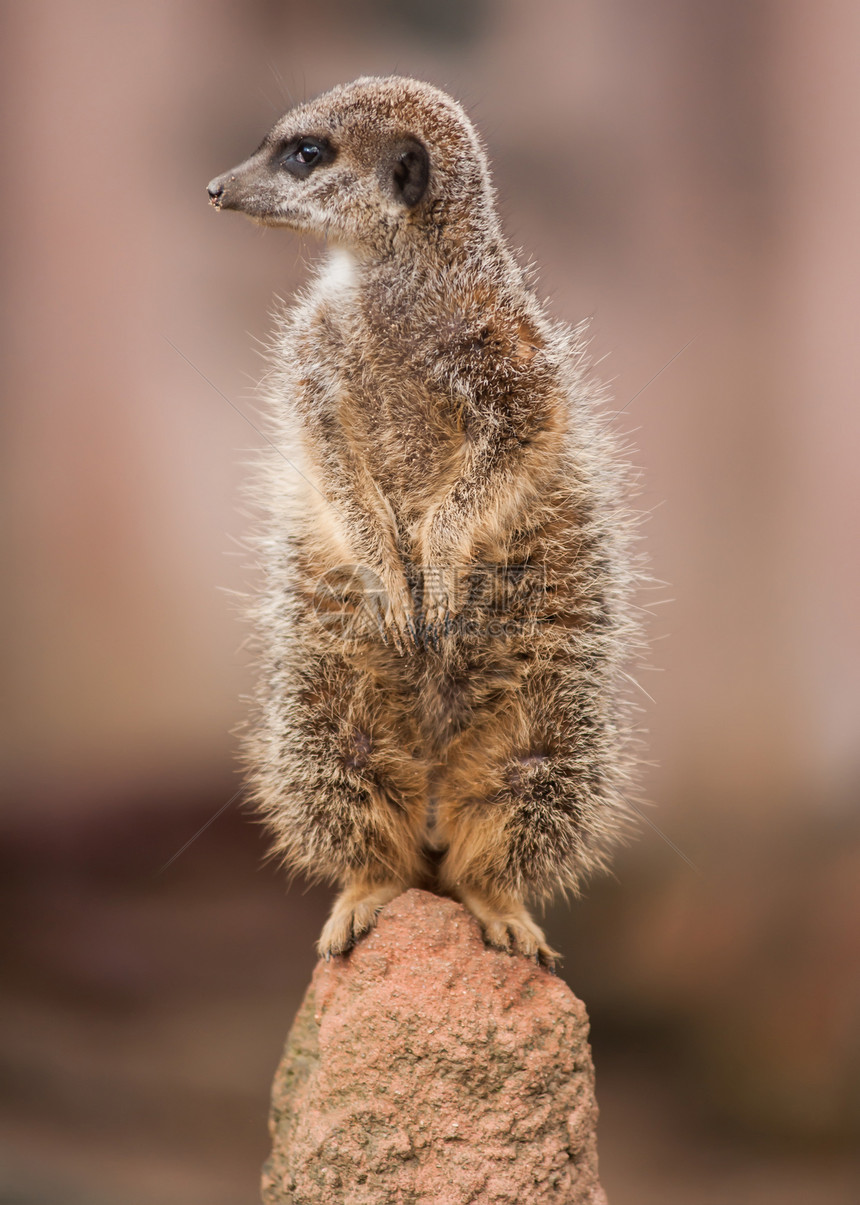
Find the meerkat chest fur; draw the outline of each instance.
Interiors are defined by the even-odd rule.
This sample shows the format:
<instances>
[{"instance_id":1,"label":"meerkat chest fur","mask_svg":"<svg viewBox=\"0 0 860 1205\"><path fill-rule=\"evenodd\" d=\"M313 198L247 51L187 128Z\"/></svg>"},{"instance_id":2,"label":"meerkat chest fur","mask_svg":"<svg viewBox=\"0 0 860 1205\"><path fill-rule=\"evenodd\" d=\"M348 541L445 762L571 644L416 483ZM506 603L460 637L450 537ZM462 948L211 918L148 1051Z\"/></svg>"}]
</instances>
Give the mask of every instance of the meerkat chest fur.
<instances>
[{"instance_id":1,"label":"meerkat chest fur","mask_svg":"<svg viewBox=\"0 0 860 1205\"><path fill-rule=\"evenodd\" d=\"M484 256L450 265L392 258L370 263L336 247L320 270L301 321L292 325L293 336L285 350L303 370L298 386L297 409L310 437L307 446L311 459L323 462L338 455L358 465L371 478L395 516L403 555L420 556L416 543L422 524L457 482L469 476L470 463L494 450L544 443L558 454L565 420L563 394L534 302L522 286L518 270L499 253L496 262ZM534 463L520 467L525 478L541 465ZM483 533L492 544L492 531Z\"/></svg>"}]
</instances>

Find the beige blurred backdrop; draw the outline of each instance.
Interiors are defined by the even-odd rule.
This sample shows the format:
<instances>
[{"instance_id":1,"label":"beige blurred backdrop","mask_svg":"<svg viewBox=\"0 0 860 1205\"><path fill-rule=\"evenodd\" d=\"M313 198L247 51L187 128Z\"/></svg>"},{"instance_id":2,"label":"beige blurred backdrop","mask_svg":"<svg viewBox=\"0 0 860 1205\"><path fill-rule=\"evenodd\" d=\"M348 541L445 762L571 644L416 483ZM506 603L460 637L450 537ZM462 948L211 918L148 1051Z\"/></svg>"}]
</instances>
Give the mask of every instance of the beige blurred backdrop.
<instances>
[{"instance_id":1,"label":"beige blurred backdrop","mask_svg":"<svg viewBox=\"0 0 860 1205\"><path fill-rule=\"evenodd\" d=\"M618 429L633 433L655 590L651 666L637 674L650 747L648 822L611 877L548 921L568 979L593 1012L604 1178L613 1203L855 1202L860 1188L852 1153L860 1128L860 827L857 346L860 173L860 7L849 0L157 0L144 4L8 0L3 7L3 587L6 704L0 847L11 972L1 1005L7 1203L241 1204L255 1200L269 1076L311 966L327 892L288 888L262 861L266 843L234 801L172 862L171 858L237 791L235 729L251 676L234 594L250 587L240 489L258 439L254 391L272 298L298 288L319 248L208 209L204 184L254 149L271 122L294 103L363 73L408 73L444 86L464 102L488 144L508 235L534 263L555 317L590 320L597 371L612 382Z\"/></svg>"}]
</instances>

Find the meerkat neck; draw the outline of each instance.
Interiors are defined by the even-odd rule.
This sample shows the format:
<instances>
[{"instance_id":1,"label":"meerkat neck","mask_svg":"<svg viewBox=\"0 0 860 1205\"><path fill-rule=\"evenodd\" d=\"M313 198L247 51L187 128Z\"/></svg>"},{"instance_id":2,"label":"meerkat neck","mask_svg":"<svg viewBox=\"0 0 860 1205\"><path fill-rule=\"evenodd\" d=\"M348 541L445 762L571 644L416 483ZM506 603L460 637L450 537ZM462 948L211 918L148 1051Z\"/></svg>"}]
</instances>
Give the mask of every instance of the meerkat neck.
<instances>
[{"instance_id":1,"label":"meerkat neck","mask_svg":"<svg viewBox=\"0 0 860 1205\"><path fill-rule=\"evenodd\" d=\"M340 294L347 293L353 290L358 282L360 265L356 257L350 249L338 245L330 245L319 272L318 284L326 293Z\"/></svg>"},{"instance_id":2,"label":"meerkat neck","mask_svg":"<svg viewBox=\"0 0 860 1205\"><path fill-rule=\"evenodd\" d=\"M430 298L444 298L476 279L485 282L491 278L502 288L506 285L515 290L522 285L522 273L498 231L486 231L483 237L449 244L441 240L418 242L403 241L393 254L353 261L354 278L374 285L373 295L378 296L377 290L404 305L414 302L426 308Z\"/></svg>"},{"instance_id":3,"label":"meerkat neck","mask_svg":"<svg viewBox=\"0 0 860 1205\"><path fill-rule=\"evenodd\" d=\"M514 308L522 298L525 283L522 271L506 244L498 226L485 221L469 240L458 238L453 246L442 239L402 239L388 255L369 254L361 249L330 243L316 278L316 291L321 300L344 314L354 309L365 313L373 325L387 330L394 339L406 316L434 308L448 314L460 304L473 305L478 297L496 309L502 303ZM488 280L495 286L487 291Z\"/></svg>"}]
</instances>

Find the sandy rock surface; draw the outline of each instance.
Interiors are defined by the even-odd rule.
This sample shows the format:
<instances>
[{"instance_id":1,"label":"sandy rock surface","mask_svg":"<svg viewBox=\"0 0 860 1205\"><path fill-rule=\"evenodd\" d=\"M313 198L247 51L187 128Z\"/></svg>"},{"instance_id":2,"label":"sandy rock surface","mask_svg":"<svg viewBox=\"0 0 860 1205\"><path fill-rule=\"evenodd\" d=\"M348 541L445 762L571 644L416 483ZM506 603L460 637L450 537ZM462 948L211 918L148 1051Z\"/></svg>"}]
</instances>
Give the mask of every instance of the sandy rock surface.
<instances>
[{"instance_id":1,"label":"sandy rock surface","mask_svg":"<svg viewBox=\"0 0 860 1205\"><path fill-rule=\"evenodd\" d=\"M561 980L525 959L486 949L475 920L456 902L411 889L383 909L377 928L346 957L319 964L292 1029L274 1081L271 1120L273 1152L264 1169L262 1194L265 1205L467 1205L515 1205L606 1205L598 1180L593 1073L585 1008Z\"/></svg>"}]
</instances>

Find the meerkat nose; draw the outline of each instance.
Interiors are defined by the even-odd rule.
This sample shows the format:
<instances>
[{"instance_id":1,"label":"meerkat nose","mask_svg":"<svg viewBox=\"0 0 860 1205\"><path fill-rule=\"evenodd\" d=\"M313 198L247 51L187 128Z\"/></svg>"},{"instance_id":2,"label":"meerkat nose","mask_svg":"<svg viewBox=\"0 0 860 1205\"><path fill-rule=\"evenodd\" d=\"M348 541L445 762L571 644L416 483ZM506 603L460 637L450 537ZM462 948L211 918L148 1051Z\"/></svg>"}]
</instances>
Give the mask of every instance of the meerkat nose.
<instances>
[{"instance_id":1,"label":"meerkat nose","mask_svg":"<svg viewBox=\"0 0 860 1205\"><path fill-rule=\"evenodd\" d=\"M216 178L211 181L207 186L207 190L211 203L217 208L224 191L224 186L220 179Z\"/></svg>"}]
</instances>

